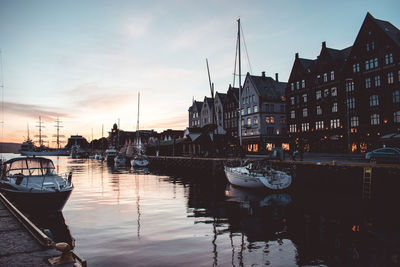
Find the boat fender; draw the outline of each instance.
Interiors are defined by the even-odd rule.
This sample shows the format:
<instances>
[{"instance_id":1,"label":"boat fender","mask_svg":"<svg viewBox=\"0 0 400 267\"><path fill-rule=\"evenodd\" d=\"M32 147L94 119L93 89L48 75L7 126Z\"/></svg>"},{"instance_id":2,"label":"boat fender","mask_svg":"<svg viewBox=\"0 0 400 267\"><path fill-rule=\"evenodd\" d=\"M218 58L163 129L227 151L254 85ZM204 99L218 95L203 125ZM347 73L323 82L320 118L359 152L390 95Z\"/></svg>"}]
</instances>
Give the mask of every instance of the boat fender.
<instances>
[{"instance_id":1,"label":"boat fender","mask_svg":"<svg viewBox=\"0 0 400 267\"><path fill-rule=\"evenodd\" d=\"M71 183L72 181L72 172L69 172L68 177L68 182Z\"/></svg>"}]
</instances>

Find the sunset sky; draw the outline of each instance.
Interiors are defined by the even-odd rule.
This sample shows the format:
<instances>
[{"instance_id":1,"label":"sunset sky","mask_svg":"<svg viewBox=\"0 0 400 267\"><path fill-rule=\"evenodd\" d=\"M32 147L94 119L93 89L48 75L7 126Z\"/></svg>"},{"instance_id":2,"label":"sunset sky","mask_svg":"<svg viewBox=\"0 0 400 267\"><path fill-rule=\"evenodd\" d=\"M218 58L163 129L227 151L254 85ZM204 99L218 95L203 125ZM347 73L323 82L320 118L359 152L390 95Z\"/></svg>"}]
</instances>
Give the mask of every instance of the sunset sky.
<instances>
[{"instance_id":1,"label":"sunset sky","mask_svg":"<svg viewBox=\"0 0 400 267\"><path fill-rule=\"evenodd\" d=\"M205 95L210 96L205 58L209 61L212 80L215 84L216 91L225 92L233 79L233 74L237 28L237 20L240 16L253 75L260 75L263 70L269 77L278 72L281 81L287 81L297 51L304 58L316 58L320 51L322 41L326 41L328 47L342 49L352 45L368 11L376 18L389 21L400 28L400 0L322 1L232 1L228 0L178 1L114 1L60 0L42 1L0 0L0 45L2 64L0 83L4 85L4 128L3 141L21 142L27 137L27 122L32 136L37 134L36 124L40 115L45 122L44 133L49 137L56 133L55 121L58 115L63 122L62 134L68 137L72 134L84 135L90 141L92 128L96 139L101 137L102 123L106 133L119 118L122 130L136 130L137 92L141 93L140 128L161 131L165 129L185 129L188 124L188 110L193 97L201 102ZM243 72L251 71L243 50ZM55 138L47 138L51 142Z\"/></svg>"}]
</instances>

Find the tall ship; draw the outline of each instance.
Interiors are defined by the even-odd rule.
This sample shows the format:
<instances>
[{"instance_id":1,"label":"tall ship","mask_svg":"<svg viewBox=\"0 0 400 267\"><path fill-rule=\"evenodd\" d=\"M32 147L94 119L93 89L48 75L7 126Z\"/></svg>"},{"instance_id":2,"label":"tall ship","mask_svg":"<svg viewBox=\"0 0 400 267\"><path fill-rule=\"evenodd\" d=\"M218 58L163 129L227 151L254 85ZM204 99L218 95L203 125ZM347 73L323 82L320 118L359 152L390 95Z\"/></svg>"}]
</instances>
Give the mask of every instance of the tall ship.
<instances>
[{"instance_id":1,"label":"tall ship","mask_svg":"<svg viewBox=\"0 0 400 267\"><path fill-rule=\"evenodd\" d=\"M39 128L39 134L37 135L38 139L39 146L35 145L33 140L30 138L29 131L29 124L27 130L28 133L27 138L21 145L19 152L21 155L30 156L68 156L69 152L66 149L60 148L61 140L60 142L60 137L64 137L59 134L59 130L63 126L60 126L61 121L57 118L55 127L57 128L57 135L53 135L57 138L55 142L57 143L57 148L50 148L44 145L43 138L47 137L42 134L42 128L44 128L43 123L39 115L39 119L37 127Z\"/></svg>"}]
</instances>

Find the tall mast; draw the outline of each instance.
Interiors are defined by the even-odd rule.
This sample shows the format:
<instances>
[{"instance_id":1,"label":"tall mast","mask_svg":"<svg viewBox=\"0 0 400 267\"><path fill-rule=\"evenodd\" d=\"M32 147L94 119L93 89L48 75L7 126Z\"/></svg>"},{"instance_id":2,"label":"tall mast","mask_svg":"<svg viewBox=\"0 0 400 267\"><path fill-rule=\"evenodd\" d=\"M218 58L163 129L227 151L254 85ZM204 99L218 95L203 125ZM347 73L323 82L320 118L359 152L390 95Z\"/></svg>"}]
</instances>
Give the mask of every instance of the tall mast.
<instances>
[{"instance_id":1,"label":"tall mast","mask_svg":"<svg viewBox=\"0 0 400 267\"><path fill-rule=\"evenodd\" d=\"M27 123L27 141L31 140L30 139L29 128L29 123Z\"/></svg>"},{"instance_id":2,"label":"tall mast","mask_svg":"<svg viewBox=\"0 0 400 267\"><path fill-rule=\"evenodd\" d=\"M102 124L102 131L101 146L101 150L103 153L103 146L104 132L104 124Z\"/></svg>"},{"instance_id":3,"label":"tall mast","mask_svg":"<svg viewBox=\"0 0 400 267\"><path fill-rule=\"evenodd\" d=\"M60 147L60 142L61 144L60 137L65 137L62 135L60 135L60 128L63 128L63 126L60 126L60 123L62 123L61 119L60 121L59 118L57 115L56 125L53 127L56 127L57 130L57 134L52 136L57 138L56 139L57 149L61 148Z\"/></svg>"},{"instance_id":4,"label":"tall mast","mask_svg":"<svg viewBox=\"0 0 400 267\"><path fill-rule=\"evenodd\" d=\"M139 138L140 140L139 131L139 118L140 102L140 92L138 92L138 105L137 120L136 135L136 146L139 146Z\"/></svg>"},{"instance_id":5,"label":"tall mast","mask_svg":"<svg viewBox=\"0 0 400 267\"><path fill-rule=\"evenodd\" d=\"M39 138L39 146L43 146L43 142L42 138L46 137L47 136L43 136L42 133L42 128L44 128L46 127L42 125L41 115L40 117L39 115L39 121L37 122L38 124L39 125L35 126L39 128L39 135L35 136Z\"/></svg>"},{"instance_id":6,"label":"tall mast","mask_svg":"<svg viewBox=\"0 0 400 267\"><path fill-rule=\"evenodd\" d=\"M241 99L241 64L240 39L240 18L236 21L238 21L238 58L239 82L239 120L238 124L239 126L239 130L238 134L239 134L240 147L242 148L242 134L241 132L242 128L241 124L242 120L241 115L242 106Z\"/></svg>"}]
</instances>

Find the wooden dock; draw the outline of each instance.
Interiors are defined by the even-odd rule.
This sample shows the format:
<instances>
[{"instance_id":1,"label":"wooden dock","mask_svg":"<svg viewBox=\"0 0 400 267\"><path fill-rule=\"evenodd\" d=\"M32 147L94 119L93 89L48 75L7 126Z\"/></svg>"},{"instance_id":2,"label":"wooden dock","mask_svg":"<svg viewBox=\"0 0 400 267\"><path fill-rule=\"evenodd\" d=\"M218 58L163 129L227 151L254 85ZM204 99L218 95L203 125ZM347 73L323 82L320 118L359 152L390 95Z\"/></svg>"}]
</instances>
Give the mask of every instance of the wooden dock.
<instances>
[{"instance_id":1,"label":"wooden dock","mask_svg":"<svg viewBox=\"0 0 400 267\"><path fill-rule=\"evenodd\" d=\"M39 230L17 209L0 193L0 266L36 266L51 266L47 259L62 255L60 254L62 253L56 250L53 242ZM82 260L78 255L74 254L74 258L78 257L78 264L70 263L58 265L56 266L71 266L86 266L86 261L80 262L79 260Z\"/></svg>"}]
</instances>

